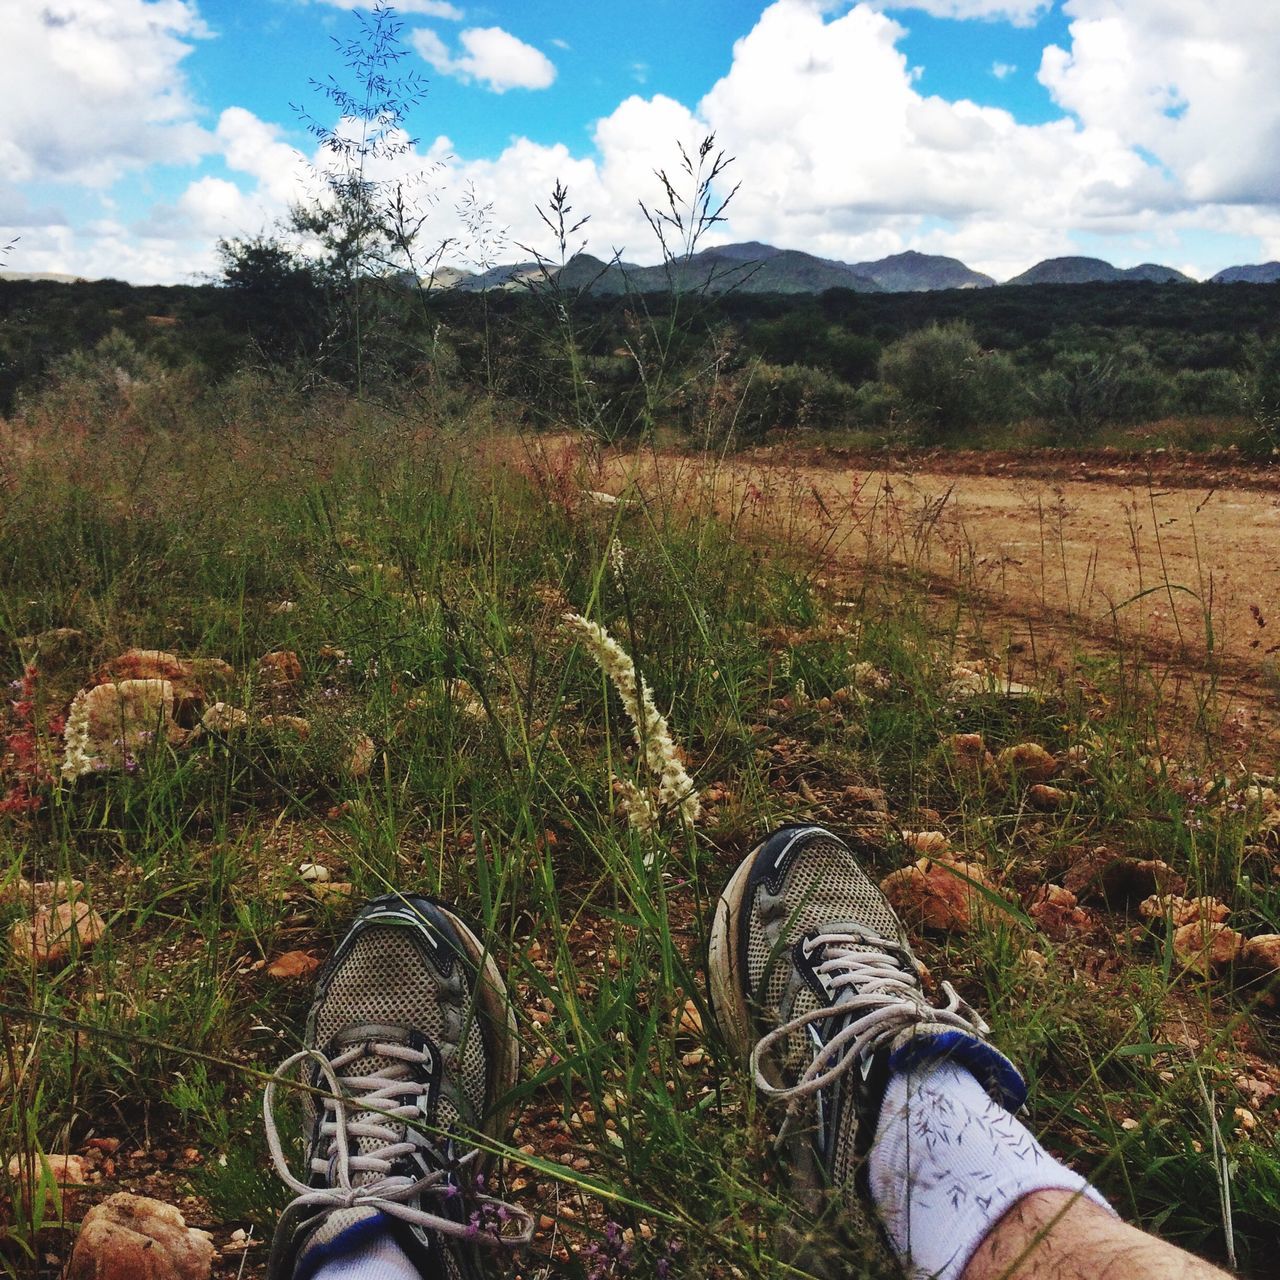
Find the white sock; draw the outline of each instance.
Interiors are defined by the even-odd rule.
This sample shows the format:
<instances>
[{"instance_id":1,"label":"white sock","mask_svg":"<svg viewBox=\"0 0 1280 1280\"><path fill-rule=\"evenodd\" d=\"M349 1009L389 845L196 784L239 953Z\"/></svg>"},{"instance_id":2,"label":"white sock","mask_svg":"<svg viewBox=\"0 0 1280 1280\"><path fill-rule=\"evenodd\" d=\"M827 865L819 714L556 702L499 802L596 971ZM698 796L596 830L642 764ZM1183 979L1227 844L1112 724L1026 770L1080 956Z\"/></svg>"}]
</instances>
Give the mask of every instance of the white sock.
<instances>
[{"instance_id":1,"label":"white sock","mask_svg":"<svg viewBox=\"0 0 1280 1280\"><path fill-rule=\"evenodd\" d=\"M965 1067L945 1060L928 1062L890 1076L867 1169L872 1199L899 1259L911 1280L957 1280L986 1234L1019 1199L1035 1191L1054 1189L1081 1192L1105 1208L1110 1208L1084 1178L1054 1159L1016 1117L993 1101Z\"/></svg>"},{"instance_id":2,"label":"white sock","mask_svg":"<svg viewBox=\"0 0 1280 1280\"><path fill-rule=\"evenodd\" d=\"M390 1231L381 1231L350 1252L323 1262L316 1270L312 1280L424 1280L419 1272L392 1237Z\"/></svg>"}]
</instances>

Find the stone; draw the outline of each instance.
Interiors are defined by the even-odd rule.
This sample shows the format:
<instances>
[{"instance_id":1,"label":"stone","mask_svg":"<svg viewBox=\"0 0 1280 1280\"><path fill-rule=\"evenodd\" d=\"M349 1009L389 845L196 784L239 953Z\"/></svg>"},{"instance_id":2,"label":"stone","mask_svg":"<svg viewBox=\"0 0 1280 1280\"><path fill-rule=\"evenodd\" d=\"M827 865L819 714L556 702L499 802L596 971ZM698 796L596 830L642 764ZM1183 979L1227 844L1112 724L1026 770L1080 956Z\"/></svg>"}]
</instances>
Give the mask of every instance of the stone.
<instances>
[{"instance_id":1,"label":"stone","mask_svg":"<svg viewBox=\"0 0 1280 1280\"><path fill-rule=\"evenodd\" d=\"M302 950L291 950L280 955L268 966L266 971L269 976L279 981L283 981L307 976L319 969L320 961L309 952Z\"/></svg>"},{"instance_id":2,"label":"stone","mask_svg":"<svg viewBox=\"0 0 1280 1280\"><path fill-rule=\"evenodd\" d=\"M207 709L201 718L200 727L207 732L224 736L243 731L250 726L251 720L247 712L224 702L217 702Z\"/></svg>"},{"instance_id":3,"label":"stone","mask_svg":"<svg viewBox=\"0 0 1280 1280\"><path fill-rule=\"evenodd\" d=\"M1185 879L1166 863L1155 859L1140 859L1118 854L1105 846L1099 846L1076 860L1063 877L1064 886L1083 900L1101 901L1113 908L1129 908L1156 894L1181 894L1185 888Z\"/></svg>"},{"instance_id":4,"label":"stone","mask_svg":"<svg viewBox=\"0 0 1280 1280\"><path fill-rule=\"evenodd\" d=\"M1076 934L1088 930L1092 923L1091 918L1085 910L1079 907L1076 895L1060 885L1047 884L1035 891L1028 906L1028 913L1042 931L1053 940L1061 942Z\"/></svg>"},{"instance_id":5,"label":"stone","mask_svg":"<svg viewBox=\"0 0 1280 1280\"><path fill-rule=\"evenodd\" d=\"M1280 1006L1280 934L1272 933L1246 939L1240 951L1237 964L1237 975L1246 994L1257 1001L1263 1007L1274 1009Z\"/></svg>"},{"instance_id":6,"label":"stone","mask_svg":"<svg viewBox=\"0 0 1280 1280\"><path fill-rule=\"evenodd\" d=\"M28 964L49 965L61 963L70 957L74 940L82 948L89 948L103 936L106 926L100 915L85 902L63 902L53 907L40 907L31 921L16 921L10 931L10 945L14 957Z\"/></svg>"},{"instance_id":7,"label":"stone","mask_svg":"<svg viewBox=\"0 0 1280 1280\"><path fill-rule=\"evenodd\" d=\"M910 931L968 932L981 910L981 896L976 886L989 887L984 869L976 863L962 861L944 862L922 857L914 864L892 873L881 882L881 890Z\"/></svg>"},{"instance_id":8,"label":"stone","mask_svg":"<svg viewBox=\"0 0 1280 1280\"><path fill-rule=\"evenodd\" d=\"M946 853L950 848L950 840L944 832L933 830L928 831L903 831L901 837L904 844L914 852L926 856Z\"/></svg>"},{"instance_id":9,"label":"stone","mask_svg":"<svg viewBox=\"0 0 1280 1280\"><path fill-rule=\"evenodd\" d=\"M1145 919L1152 921L1171 920L1176 928L1198 921L1221 923L1230 915L1230 907L1208 896L1188 899L1175 894L1153 894L1138 904L1138 914Z\"/></svg>"},{"instance_id":10,"label":"stone","mask_svg":"<svg viewBox=\"0 0 1280 1280\"><path fill-rule=\"evenodd\" d=\"M79 1155L43 1155L33 1152L31 1155L17 1154L10 1158L7 1168L9 1178L20 1183L25 1193L43 1177L46 1163L55 1182L59 1187L84 1186L87 1169L84 1161Z\"/></svg>"},{"instance_id":11,"label":"stone","mask_svg":"<svg viewBox=\"0 0 1280 1280\"><path fill-rule=\"evenodd\" d=\"M349 882L319 881L308 883L308 890L317 900L322 901L333 899L349 898L353 892L353 885Z\"/></svg>"},{"instance_id":12,"label":"stone","mask_svg":"<svg viewBox=\"0 0 1280 1280\"><path fill-rule=\"evenodd\" d=\"M1058 763L1052 754L1039 744L1032 742L1025 742L1003 749L995 756L996 769L1008 777L1016 777L1034 783L1045 783L1057 772Z\"/></svg>"},{"instance_id":13,"label":"stone","mask_svg":"<svg viewBox=\"0 0 1280 1280\"><path fill-rule=\"evenodd\" d=\"M854 808L887 814L889 810L886 793L882 788L853 785L844 788L840 798Z\"/></svg>"},{"instance_id":14,"label":"stone","mask_svg":"<svg viewBox=\"0 0 1280 1280\"><path fill-rule=\"evenodd\" d=\"M34 665L44 674L58 674L75 665L82 659L86 646L86 637L80 629L67 627L46 629L36 634L18 638L16 644L26 664Z\"/></svg>"},{"instance_id":15,"label":"stone","mask_svg":"<svg viewBox=\"0 0 1280 1280\"><path fill-rule=\"evenodd\" d=\"M318 863L306 862L299 865L298 872L300 877L304 882L313 883L328 882L331 878L328 868Z\"/></svg>"},{"instance_id":16,"label":"stone","mask_svg":"<svg viewBox=\"0 0 1280 1280\"><path fill-rule=\"evenodd\" d=\"M367 777L371 771L376 751L374 740L365 733L358 733L352 738L349 753L344 762L343 771L348 777L357 780Z\"/></svg>"},{"instance_id":17,"label":"stone","mask_svg":"<svg viewBox=\"0 0 1280 1280\"><path fill-rule=\"evenodd\" d=\"M1234 963L1244 947L1244 939L1239 933L1225 924L1194 921L1175 930L1172 941L1174 953L1184 962L1188 971L1206 976L1220 972Z\"/></svg>"},{"instance_id":18,"label":"stone","mask_svg":"<svg viewBox=\"0 0 1280 1280\"><path fill-rule=\"evenodd\" d=\"M1068 793L1059 788L1041 783L1037 783L1027 789L1027 801L1034 808L1043 812L1053 812L1066 807L1070 801L1070 797Z\"/></svg>"},{"instance_id":19,"label":"stone","mask_svg":"<svg viewBox=\"0 0 1280 1280\"><path fill-rule=\"evenodd\" d=\"M67 1280L208 1280L214 1253L212 1238L208 1232L188 1227L180 1211L174 1206L146 1197L119 1191L85 1214L67 1272Z\"/></svg>"},{"instance_id":20,"label":"stone","mask_svg":"<svg viewBox=\"0 0 1280 1280\"><path fill-rule=\"evenodd\" d=\"M92 684L99 685L139 679L155 679L169 681L174 697L173 717L178 723L186 727L194 727L212 692L223 692L234 682L234 670L219 659L184 660L165 650L132 648L101 665L94 674Z\"/></svg>"},{"instance_id":21,"label":"stone","mask_svg":"<svg viewBox=\"0 0 1280 1280\"><path fill-rule=\"evenodd\" d=\"M185 740L185 733L173 719L175 702L172 682L164 679L140 678L102 684L80 691L73 700L68 714L64 737L63 777L71 781L86 774L107 770L136 767L138 759L160 738L175 743Z\"/></svg>"},{"instance_id":22,"label":"stone","mask_svg":"<svg viewBox=\"0 0 1280 1280\"><path fill-rule=\"evenodd\" d=\"M300 741L305 741L310 737L311 731L310 722L301 716L282 714L263 715L259 723L264 729L281 736L290 735Z\"/></svg>"},{"instance_id":23,"label":"stone","mask_svg":"<svg viewBox=\"0 0 1280 1280\"><path fill-rule=\"evenodd\" d=\"M294 689L301 683L303 671L301 663L296 653L287 650L266 653L259 659L258 670L260 681L271 690L284 691Z\"/></svg>"},{"instance_id":24,"label":"stone","mask_svg":"<svg viewBox=\"0 0 1280 1280\"><path fill-rule=\"evenodd\" d=\"M978 733L958 733L949 736L944 742L944 748L959 773L978 776L994 767L994 758L987 749L982 735Z\"/></svg>"}]
</instances>

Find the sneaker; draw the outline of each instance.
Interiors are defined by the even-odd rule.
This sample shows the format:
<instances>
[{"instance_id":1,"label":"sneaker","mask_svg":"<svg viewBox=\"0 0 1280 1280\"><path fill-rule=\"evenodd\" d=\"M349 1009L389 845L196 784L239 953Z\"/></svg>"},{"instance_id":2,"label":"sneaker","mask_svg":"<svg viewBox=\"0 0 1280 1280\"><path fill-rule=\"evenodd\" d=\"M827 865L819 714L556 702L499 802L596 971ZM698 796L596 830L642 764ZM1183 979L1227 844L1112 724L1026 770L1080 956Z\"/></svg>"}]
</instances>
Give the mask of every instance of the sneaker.
<instances>
[{"instance_id":1,"label":"sneaker","mask_svg":"<svg viewBox=\"0 0 1280 1280\"><path fill-rule=\"evenodd\" d=\"M1025 1100L1025 1086L1014 1065L984 1039L989 1028L946 982L941 985L946 1003L934 1006L924 995L921 969L896 914L847 843L822 827L793 825L773 833L741 863L718 901L710 946L709 975L713 1008L721 1033L748 1061L760 1094L788 1105L778 1143L792 1165L793 1182L803 1189L837 1188L847 1208L865 1221L865 1166L890 1072L920 1061L946 1057L964 1064L1002 1104L1014 1111Z\"/></svg>"},{"instance_id":2,"label":"sneaker","mask_svg":"<svg viewBox=\"0 0 1280 1280\"><path fill-rule=\"evenodd\" d=\"M304 1049L284 1062L263 1097L266 1137L277 1172L297 1194L278 1222L269 1263L269 1280L308 1280L319 1267L389 1233L421 1275L463 1280L479 1275L479 1245L524 1243L533 1235L530 1215L481 1193L489 1142L505 1134L506 1111L498 1102L515 1084L518 1071L517 1029L501 974L473 931L447 908L421 897L390 895L368 902L320 973L306 1026ZM299 1179L289 1169L273 1113L279 1079L293 1071L310 1090L303 1099L306 1175Z\"/></svg>"}]
</instances>

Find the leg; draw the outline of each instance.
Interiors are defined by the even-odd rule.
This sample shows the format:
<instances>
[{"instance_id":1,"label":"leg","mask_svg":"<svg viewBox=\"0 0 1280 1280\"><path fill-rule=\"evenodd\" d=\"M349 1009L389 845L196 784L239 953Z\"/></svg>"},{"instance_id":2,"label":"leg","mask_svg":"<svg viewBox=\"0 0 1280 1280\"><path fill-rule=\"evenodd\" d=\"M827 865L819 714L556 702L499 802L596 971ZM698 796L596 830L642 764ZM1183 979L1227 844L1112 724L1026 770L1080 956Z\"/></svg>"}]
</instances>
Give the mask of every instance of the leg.
<instances>
[{"instance_id":1,"label":"leg","mask_svg":"<svg viewBox=\"0 0 1280 1280\"><path fill-rule=\"evenodd\" d=\"M1007 1275L1093 1280L1139 1274L1176 1280L1218 1275L1214 1269L1119 1222L1084 1179L1055 1160L1015 1117L1027 1091L1018 1070L986 1039L987 1024L944 982L945 1002L932 1005L924 994L921 971L897 916L848 845L823 828L797 825L775 832L741 864L720 898L713 928L708 970L717 1022L748 1059L760 1093L787 1106L778 1135L800 1185L835 1187L855 1214L869 1208L911 1280L989 1280ZM1056 1221L1046 1207L1068 1210Z\"/></svg>"},{"instance_id":2,"label":"leg","mask_svg":"<svg viewBox=\"0 0 1280 1280\"><path fill-rule=\"evenodd\" d=\"M1164 1280L1226 1280L1226 1274L1195 1256L1132 1227L1090 1202L1063 1191L1041 1191L1028 1195L1009 1209L984 1239L963 1273L963 1280L1003 1280L1007 1277L1023 1280L1125 1280L1129 1277L1160 1277Z\"/></svg>"},{"instance_id":3,"label":"leg","mask_svg":"<svg viewBox=\"0 0 1280 1280\"><path fill-rule=\"evenodd\" d=\"M471 929L449 909L429 900L392 894L366 904L320 974L301 1052L282 1065L263 1098L266 1136L277 1171L296 1194L277 1226L269 1263L269 1280L471 1280L481 1274L481 1248L524 1243L533 1233L528 1215L481 1193L489 1140L502 1135L506 1118L498 1103L517 1079L518 1044L505 986L493 961ZM282 1076L296 1070L302 1089L307 1160L303 1179L290 1172L276 1126L274 1107ZM501 1230L504 1220L520 1228L512 1234Z\"/></svg>"}]
</instances>

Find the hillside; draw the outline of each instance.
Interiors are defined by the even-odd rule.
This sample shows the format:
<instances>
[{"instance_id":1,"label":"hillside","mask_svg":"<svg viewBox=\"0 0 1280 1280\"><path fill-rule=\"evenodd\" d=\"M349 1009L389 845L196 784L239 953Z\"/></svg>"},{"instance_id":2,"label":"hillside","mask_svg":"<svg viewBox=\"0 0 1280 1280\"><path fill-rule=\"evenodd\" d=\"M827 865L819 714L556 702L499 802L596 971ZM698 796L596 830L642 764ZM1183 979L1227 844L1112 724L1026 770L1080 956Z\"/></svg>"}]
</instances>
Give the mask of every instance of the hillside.
<instances>
[{"instance_id":1,"label":"hillside","mask_svg":"<svg viewBox=\"0 0 1280 1280\"><path fill-rule=\"evenodd\" d=\"M982 288L994 286L996 282L992 277L973 270L957 259L911 251L907 251L875 261L852 264L852 270L871 279L884 290L890 292L909 292L959 288Z\"/></svg>"},{"instance_id":2,"label":"hillside","mask_svg":"<svg viewBox=\"0 0 1280 1280\"><path fill-rule=\"evenodd\" d=\"M1272 284L1280 282L1280 261L1273 261L1263 264L1241 265L1227 268L1214 275L1211 279L1211 283L1229 283Z\"/></svg>"},{"instance_id":3,"label":"hillside","mask_svg":"<svg viewBox=\"0 0 1280 1280\"><path fill-rule=\"evenodd\" d=\"M1131 268L1118 268L1103 260L1089 257L1063 257L1045 260L1007 282L1012 285L1111 283L1122 282L1193 283L1190 277L1173 268L1158 264L1144 264Z\"/></svg>"}]
</instances>

